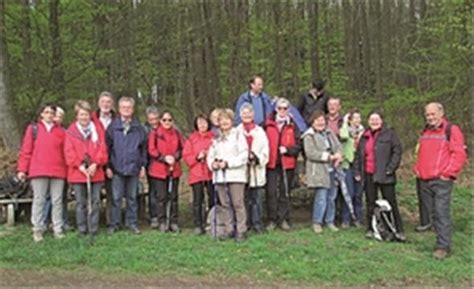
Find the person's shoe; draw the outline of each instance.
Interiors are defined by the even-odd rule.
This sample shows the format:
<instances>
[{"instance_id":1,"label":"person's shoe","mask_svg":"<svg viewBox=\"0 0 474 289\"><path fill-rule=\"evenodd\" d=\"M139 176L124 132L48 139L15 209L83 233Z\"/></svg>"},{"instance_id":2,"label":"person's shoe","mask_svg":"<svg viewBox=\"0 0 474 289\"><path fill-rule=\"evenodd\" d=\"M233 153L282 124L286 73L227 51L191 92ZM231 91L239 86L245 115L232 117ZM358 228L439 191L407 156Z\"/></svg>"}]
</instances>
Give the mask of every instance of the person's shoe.
<instances>
[{"instance_id":1,"label":"person's shoe","mask_svg":"<svg viewBox=\"0 0 474 289\"><path fill-rule=\"evenodd\" d=\"M319 224L313 224L313 229L314 233L319 234L323 232L323 229L321 225Z\"/></svg>"},{"instance_id":2,"label":"person's shoe","mask_svg":"<svg viewBox=\"0 0 474 289\"><path fill-rule=\"evenodd\" d=\"M362 227L362 224L361 223L357 221L358 222L354 222L354 225L357 229L358 228Z\"/></svg>"},{"instance_id":3,"label":"person's shoe","mask_svg":"<svg viewBox=\"0 0 474 289\"><path fill-rule=\"evenodd\" d=\"M157 229L159 226L158 219L156 218L151 218L150 223L150 227L153 229Z\"/></svg>"},{"instance_id":4,"label":"person's shoe","mask_svg":"<svg viewBox=\"0 0 474 289\"><path fill-rule=\"evenodd\" d=\"M346 229L350 228L350 225L347 223L342 223L341 225L341 229Z\"/></svg>"},{"instance_id":5,"label":"person's shoe","mask_svg":"<svg viewBox=\"0 0 474 289\"><path fill-rule=\"evenodd\" d=\"M254 227L254 230L257 235L263 234L267 233L266 232L265 228L263 228L259 226L260 227Z\"/></svg>"},{"instance_id":6,"label":"person's shoe","mask_svg":"<svg viewBox=\"0 0 474 289\"><path fill-rule=\"evenodd\" d=\"M291 227L287 221L283 221L280 226L281 229L285 231L290 231L291 229Z\"/></svg>"},{"instance_id":7,"label":"person's shoe","mask_svg":"<svg viewBox=\"0 0 474 289\"><path fill-rule=\"evenodd\" d=\"M171 224L170 227L170 231L175 233L179 233L180 230L178 225L176 224Z\"/></svg>"},{"instance_id":8,"label":"person's shoe","mask_svg":"<svg viewBox=\"0 0 474 289\"><path fill-rule=\"evenodd\" d=\"M159 225L159 231L163 233L167 232L168 230L168 228L166 224L163 223Z\"/></svg>"},{"instance_id":9,"label":"person's shoe","mask_svg":"<svg viewBox=\"0 0 474 289\"><path fill-rule=\"evenodd\" d=\"M198 227L196 227L195 229L194 227L193 234L196 235L200 235L204 234L204 230L202 228Z\"/></svg>"},{"instance_id":10,"label":"person's shoe","mask_svg":"<svg viewBox=\"0 0 474 289\"><path fill-rule=\"evenodd\" d=\"M438 248L433 251L433 257L438 260L442 260L446 258L448 255L448 250L442 248Z\"/></svg>"},{"instance_id":11,"label":"person's shoe","mask_svg":"<svg viewBox=\"0 0 474 289\"><path fill-rule=\"evenodd\" d=\"M111 235L115 233L116 229L113 227L109 227L107 230L108 235Z\"/></svg>"},{"instance_id":12,"label":"person's shoe","mask_svg":"<svg viewBox=\"0 0 474 289\"><path fill-rule=\"evenodd\" d=\"M432 226L431 223L430 224L424 225L418 225L415 227L415 231L418 232L424 232L430 230Z\"/></svg>"},{"instance_id":13,"label":"person's shoe","mask_svg":"<svg viewBox=\"0 0 474 289\"><path fill-rule=\"evenodd\" d=\"M39 231L35 232L33 232L33 238L34 242L38 242L37 243L42 241L44 240L43 235L43 233Z\"/></svg>"},{"instance_id":14,"label":"person's shoe","mask_svg":"<svg viewBox=\"0 0 474 289\"><path fill-rule=\"evenodd\" d=\"M396 239L400 242L406 242L406 237L404 233L400 233L396 235Z\"/></svg>"},{"instance_id":15,"label":"person's shoe","mask_svg":"<svg viewBox=\"0 0 474 289\"><path fill-rule=\"evenodd\" d=\"M72 231L74 230L73 226L72 226L68 224L64 224L63 227L63 231L67 232L68 231Z\"/></svg>"},{"instance_id":16,"label":"person's shoe","mask_svg":"<svg viewBox=\"0 0 474 289\"><path fill-rule=\"evenodd\" d=\"M65 234L62 232L57 232L59 233L54 233L54 238L57 239L61 239L65 238Z\"/></svg>"},{"instance_id":17,"label":"person's shoe","mask_svg":"<svg viewBox=\"0 0 474 289\"><path fill-rule=\"evenodd\" d=\"M369 230L367 231L365 237L366 235L366 238L370 239L374 238L374 235L372 231Z\"/></svg>"},{"instance_id":18,"label":"person's shoe","mask_svg":"<svg viewBox=\"0 0 474 289\"><path fill-rule=\"evenodd\" d=\"M235 238L235 241L239 243L245 241L246 239L246 235L243 233L238 233Z\"/></svg>"},{"instance_id":19,"label":"person's shoe","mask_svg":"<svg viewBox=\"0 0 474 289\"><path fill-rule=\"evenodd\" d=\"M271 222L267 225L266 230L268 231L272 231L276 228L276 224L273 222Z\"/></svg>"},{"instance_id":20,"label":"person's shoe","mask_svg":"<svg viewBox=\"0 0 474 289\"><path fill-rule=\"evenodd\" d=\"M136 227L132 227L129 229L132 234L139 235L141 234L141 231Z\"/></svg>"},{"instance_id":21,"label":"person's shoe","mask_svg":"<svg viewBox=\"0 0 474 289\"><path fill-rule=\"evenodd\" d=\"M333 232L338 232L339 230L334 224L330 224L326 226L328 227L328 229Z\"/></svg>"}]
</instances>

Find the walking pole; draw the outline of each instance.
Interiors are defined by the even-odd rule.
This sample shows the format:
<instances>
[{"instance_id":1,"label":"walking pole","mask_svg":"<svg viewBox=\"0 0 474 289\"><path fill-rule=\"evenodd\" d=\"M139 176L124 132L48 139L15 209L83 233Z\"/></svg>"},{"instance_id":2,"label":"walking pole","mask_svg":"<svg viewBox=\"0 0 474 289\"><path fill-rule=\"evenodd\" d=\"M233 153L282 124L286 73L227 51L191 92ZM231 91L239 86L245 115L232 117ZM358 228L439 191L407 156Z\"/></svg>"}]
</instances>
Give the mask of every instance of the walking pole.
<instances>
[{"instance_id":1,"label":"walking pole","mask_svg":"<svg viewBox=\"0 0 474 289\"><path fill-rule=\"evenodd\" d=\"M171 204L171 197L173 189L173 166L169 166L168 180L167 193L167 198L168 200L166 206L166 221L168 231L170 228L170 224Z\"/></svg>"}]
</instances>

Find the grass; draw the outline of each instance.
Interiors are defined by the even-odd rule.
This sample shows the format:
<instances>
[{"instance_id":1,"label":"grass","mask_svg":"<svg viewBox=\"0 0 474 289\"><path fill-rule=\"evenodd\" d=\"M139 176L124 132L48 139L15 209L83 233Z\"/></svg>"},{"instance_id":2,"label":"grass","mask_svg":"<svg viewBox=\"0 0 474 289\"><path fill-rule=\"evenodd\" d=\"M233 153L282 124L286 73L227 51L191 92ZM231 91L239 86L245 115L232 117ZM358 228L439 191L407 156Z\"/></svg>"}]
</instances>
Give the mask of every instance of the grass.
<instances>
[{"instance_id":1,"label":"grass","mask_svg":"<svg viewBox=\"0 0 474 289\"><path fill-rule=\"evenodd\" d=\"M87 239L81 238L75 233L70 233L64 240L54 240L50 235L40 244L33 243L29 225L21 225L11 229L0 227L4 234L0 239L0 268L17 270L72 271L89 270L105 274L139 274L143 276L190 277L202 277L207 278L220 277L251 280L262 282L292 284L343 285L434 285L465 286L470 284L473 277L473 211L471 206L474 192L470 189L457 188L454 193L452 210L454 218L453 255L443 261L432 260L431 253L436 238L433 233L413 233L414 223L405 222L409 243L384 243L365 239L363 229L351 229L336 233L325 232L317 237L310 229L309 223L297 224L294 232L286 233L278 231L263 235L252 235L246 242L239 244L232 241L223 242L213 241L207 236L193 236L189 230L177 235L148 231L138 237L125 232L120 232L112 236L100 233L94 245L90 245ZM400 202L408 211L415 213L417 206L413 193L403 193ZM403 192L413 191L410 185L400 186ZM411 219L404 215L404 220Z\"/></svg>"}]
</instances>

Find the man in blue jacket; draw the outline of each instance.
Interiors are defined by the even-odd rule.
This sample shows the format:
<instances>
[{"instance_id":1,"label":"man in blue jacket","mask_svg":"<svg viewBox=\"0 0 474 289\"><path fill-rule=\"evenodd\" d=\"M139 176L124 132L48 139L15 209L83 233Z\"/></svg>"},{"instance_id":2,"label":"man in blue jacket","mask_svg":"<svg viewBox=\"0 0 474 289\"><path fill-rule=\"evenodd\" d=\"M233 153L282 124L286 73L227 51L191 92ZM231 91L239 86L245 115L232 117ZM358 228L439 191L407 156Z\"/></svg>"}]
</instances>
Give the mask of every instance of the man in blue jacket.
<instances>
[{"instance_id":1,"label":"man in blue jacket","mask_svg":"<svg viewBox=\"0 0 474 289\"><path fill-rule=\"evenodd\" d=\"M141 233L138 228L137 199L137 192L139 177L144 177L146 172L145 167L147 159L147 151L146 134L141 124L133 115L135 102L133 98L124 96L119 101L119 117L115 118L106 130L106 140L109 153L109 167L107 170L107 176L112 179L112 193L113 195L110 222L108 230L109 234L113 233L120 227L121 221L121 209L122 197L126 198L127 207L126 214L126 224L132 233L137 234Z\"/></svg>"}]
</instances>

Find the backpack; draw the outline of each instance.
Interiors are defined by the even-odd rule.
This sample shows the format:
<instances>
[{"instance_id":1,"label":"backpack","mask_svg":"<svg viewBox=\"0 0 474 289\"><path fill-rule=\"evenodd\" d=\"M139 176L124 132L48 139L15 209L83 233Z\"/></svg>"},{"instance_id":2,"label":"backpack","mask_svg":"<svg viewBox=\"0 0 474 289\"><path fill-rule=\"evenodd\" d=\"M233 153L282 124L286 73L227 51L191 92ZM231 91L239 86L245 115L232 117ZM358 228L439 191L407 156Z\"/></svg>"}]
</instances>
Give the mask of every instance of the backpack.
<instances>
[{"instance_id":1,"label":"backpack","mask_svg":"<svg viewBox=\"0 0 474 289\"><path fill-rule=\"evenodd\" d=\"M450 142L451 135L452 125L449 121L445 129L445 131L446 140L449 142ZM466 144L464 144L464 150L466 154L466 158L470 157L469 156L469 150Z\"/></svg>"},{"instance_id":2,"label":"backpack","mask_svg":"<svg viewBox=\"0 0 474 289\"><path fill-rule=\"evenodd\" d=\"M380 199L375 202L375 206L371 222L374 238L380 241L398 241L399 239L398 233L396 230L392 209L388 201L383 199Z\"/></svg>"}]
</instances>

